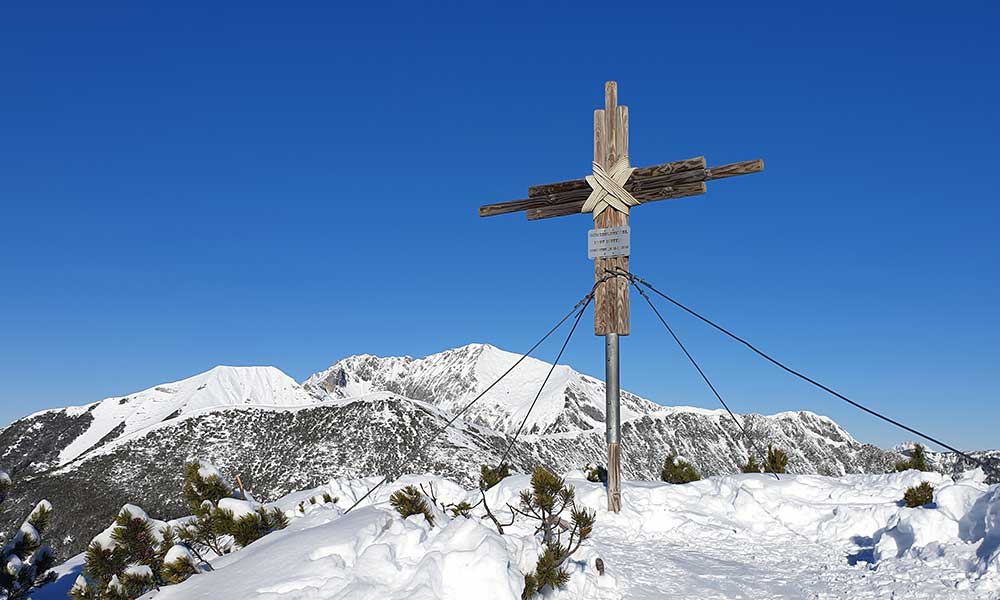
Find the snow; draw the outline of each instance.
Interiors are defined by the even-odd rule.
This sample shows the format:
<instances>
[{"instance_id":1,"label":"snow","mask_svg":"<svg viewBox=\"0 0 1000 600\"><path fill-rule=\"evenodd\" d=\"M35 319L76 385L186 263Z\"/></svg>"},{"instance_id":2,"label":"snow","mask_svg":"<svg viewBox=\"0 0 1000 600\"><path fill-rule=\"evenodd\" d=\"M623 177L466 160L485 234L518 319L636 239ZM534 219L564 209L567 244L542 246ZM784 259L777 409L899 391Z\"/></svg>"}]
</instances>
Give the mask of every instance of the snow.
<instances>
[{"instance_id":1,"label":"snow","mask_svg":"<svg viewBox=\"0 0 1000 600\"><path fill-rule=\"evenodd\" d=\"M156 598L162 600L225 598L411 598L415 600L435 598L467 598L490 589L496 598L519 598L521 576L516 566L509 563L510 552L504 539L474 520L461 519L449 522L445 528L434 528L414 519L403 520L387 510L367 506L342 517L335 511L319 511L295 520L289 528L269 535L246 549L215 560L213 572L193 577L180 585L164 588Z\"/></svg>"},{"instance_id":2,"label":"snow","mask_svg":"<svg viewBox=\"0 0 1000 600\"><path fill-rule=\"evenodd\" d=\"M21 559L16 555L11 555L8 560L5 566L6 572L12 577L16 578L21 569L23 565Z\"/></svg>"},{"instance_id":3,"label":"snow","mask_svg":"<svg viewBox=\"0 0 1000 600\"><path fill-rule=\"evenodd\" d=\"M147 514L141 507L131 504L124 504L117 514L120 515L127 513L131 519L140 519L147 522L151 527L153 535L158 543L162 539L162 532L170 526L169 523L159 520L150 518ZM117 545L113 538L113 533L117 526L113 521L108 527L92 539L91 543L98 543L104 548L115 548Z\"/></svg>"},{"instance_id":4,"label":"snow","mask_svg":"<svg viewBox=\"0 0 1000 600\"><path fill-rule=\"evenodd\" d=\"M86 585L81 574L85 556L82 553L71 558L64 563L55 567L50 571L54 576L54 581L35 591L30 595L31 600L66 600L69 591L80 578L80 587Z\"/></svg>"},{"instance_id":5,"label":"snow","mask_svg":"<svg viewBox=\"0 0 1000 600\"><path fill-rule=\"evenodd\" d=\"M258 509L259 505L252 502L233 498L222 498L218 503L218 508L220 509L232 511L234 518L237 520L247 515L252 515Z\"/></svg>"},{"instance_id":6,"label":"snow","mask_svg":"<svg viewBox=\"0 0 1000 600\"><path fill-rule=\"evenodd\" d=\"M750 474L715 477L683 485L631 480L623 484L623 512L608 513L603 485L582 480L580 472L567 474L578 502L598 512L594 534L566 564L571 576L567 587L545 596L545 600L593 600L674 598L831 599L835 598L992 599L1000 598L1000 486L987 486L973 472L955 481L945 475L909 471L902 473L838 477ZM524 572L532 568L541 549L532 525L522 519L500 536L478 506L470 519L439 517L433 527L420 515L402 519L387 505L390 493L407 485L421 486L441 502L478 501L479 493L433 475L407 475L382 487L348 515L342 511L380 479L333 480L321 487L290 494L274 504L292 518L288 528L269 535L242 550L212 560L212 571L196 575L178 585L162 588L155 600L316 600L360 598L422 600L478 597L503 600L519 599ZM514 475L487 492L487 501L502 520L530 481L527 475ZM923 508L906 508L900 500L905 489L926 480L935 487L935 503ZM340 496L341 502L308 504L308 497ZM601 557L607 572L599 576L594 561ZM61 566L67 577L79 571ZM305 514L297 506L305 500Z\"/></svg>"},{"instance_id":7,"label":"snow","mask_svg":"<svg viewBox=\"0 0 1000 600\"><path fill-rule=\"evenodd\" d=\"M216 466L206 461L200 460L198 462L199 468L198 473L201 478L205 480L214 476L224 483L228 483L227 479Z\"/></svg>"},{"instance_id":8,"label":"snow","mask_svg":"<svg viewBox=\"0 0 1000 600\"><path fill-rule=\"evenodd\" d=\"M164 558L164 564L170 564L179 561L183 561L192 564L198 564L197 558L191 550L185 546L178 544L176 544L169 549Z\"/></svg>"},{"instance_id":9,"label":"snow","mask_svg":"<svg viewBox=\"0 0 1000 600\"><path fill-rule=\"evenodd\" d=\"M19 532L23 539L30 542L36 542L40 540L40 536L36 528L32 524L25 520L20 527Z\"/></svg>"},{"instance_id":10,"label":"snow","mask_svg":"<svg viewBox=\"0 0 1000 600\"><path fill-rule=\"evenodd\" d=\"M88 429L60 452L58 462L64 464L81 456L118 428L123 428L115 439L121 439L157 425L166 419L193 414L200 411L225 407L251 406L288 407L314 404L319 401L309 394L291 378L274 367L239 367L220 366L185 380L163 384L126 396L108 398L86 408L94 417ZM80 407L72 407L69 412L79 412Z\"/></svg>"},{"instance_id":11,"label":"snow","mask_svg":"<svg viewBox=\"0 0 1000 600\"><path fill-rule=\"evenodd\" d=\"M136 577L145 577L152 578L153 574L152 570L148 565L134 564L126 567L124 571L125 575Z\"/></svg>"}]
</instances>

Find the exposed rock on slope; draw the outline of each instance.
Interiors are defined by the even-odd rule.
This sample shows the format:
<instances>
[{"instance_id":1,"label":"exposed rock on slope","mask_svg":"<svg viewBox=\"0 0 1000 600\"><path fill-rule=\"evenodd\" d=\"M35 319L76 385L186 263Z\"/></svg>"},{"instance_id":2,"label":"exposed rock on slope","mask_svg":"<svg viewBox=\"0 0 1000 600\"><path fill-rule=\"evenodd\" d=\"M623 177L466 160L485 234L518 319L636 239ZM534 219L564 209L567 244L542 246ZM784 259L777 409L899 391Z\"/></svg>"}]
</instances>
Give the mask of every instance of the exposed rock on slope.
<instances>
[{"instance_id":1,"label":"exposed rock on slope","mask_svg":"<svg viewBox=\"0 0 1000 600\"><path fill-rule=\"evenodd\" d=\"M378 391L391 392L405 397L430 403L450 412L465 406L516 362L520 356L486 344L472 344L421 358L360 355L346 358L307 379L303 385L306 390L324 399L347 398ZM525 433L544 434L604 430L605 387L603 382L575 371L567 366L559 365L555 369L525 426ZM475 404L464 416L469 421L481 424L502 432L513 433L521 423L551 364L530 357ZM630 393L622 391L622 419L626 420L662 409L659 405Z\"/></svg>"}]
</instances>

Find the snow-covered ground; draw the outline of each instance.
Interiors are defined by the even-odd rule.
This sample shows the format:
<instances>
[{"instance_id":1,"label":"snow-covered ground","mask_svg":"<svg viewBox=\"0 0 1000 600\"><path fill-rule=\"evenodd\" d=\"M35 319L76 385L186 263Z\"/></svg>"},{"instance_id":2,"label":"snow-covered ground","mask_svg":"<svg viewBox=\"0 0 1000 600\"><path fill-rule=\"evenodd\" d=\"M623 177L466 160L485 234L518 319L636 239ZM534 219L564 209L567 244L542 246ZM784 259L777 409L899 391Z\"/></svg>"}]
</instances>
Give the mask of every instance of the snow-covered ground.
<instances>
[{"instance_id":1,"label":"snow-covered ground","mask_svg":"<svg viewBox=\"0 0 1000 600\"><path fill-rule=\"evenodd\" d=\"M957 482L938 473L909 473L829 477L785 474L779 482L769 475L723 476L683 485L633 481L624 483L622 513L607 513L603 486L586 481L579 472L567 474L581 504L598 511L594 535L572 558L570 583L546 599L734 599L1000 598L1000 487L983 485L981 473L974 472ZM335 480L320 488L291 494L276 503L293 517L289 528L269 535L241 551L213 560L213 570L149 596L158 600L479 599L519 599L524 572L532 568L540 548L524 518L500 536L477 508L472 519L439 515L432 527L420 515L403 520L388 505L389 493L407 484L432 483L441 502L478 501L478 494L434 476L408 476L384 487L347 516L342 512L377 479ZM486 494L493 509L516 503L518 491L529 487L527 475L510 476ZM907 509L900 501L905 489L924 480L935 486L935 505ZM67 575L35 599L56 598L59 584L70 582L79 568L78 558L61 569ZM339 498L338 504L309 504L308 498L326 492ZM607 568L600 576L594 561L600 556ZM296 509L304 501L305 515Z\"/></svg>"}]
</instances>

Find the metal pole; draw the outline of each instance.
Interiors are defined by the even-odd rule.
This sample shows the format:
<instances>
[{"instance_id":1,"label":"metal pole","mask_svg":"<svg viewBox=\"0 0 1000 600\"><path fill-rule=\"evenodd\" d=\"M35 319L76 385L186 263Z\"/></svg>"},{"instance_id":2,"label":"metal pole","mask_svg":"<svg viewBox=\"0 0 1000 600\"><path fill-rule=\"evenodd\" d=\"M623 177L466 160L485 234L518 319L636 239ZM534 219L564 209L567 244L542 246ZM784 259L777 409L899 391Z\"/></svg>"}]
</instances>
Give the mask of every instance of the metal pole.
<instances>
[{"instance_id":1,"label":"metal pole","mask_svg":"<svg viewBox=\"0 0 1000 600\"><path fill-rule=\"evenodd\" d=\"M615 333L606 333L605 338L606 362L606 433L608 445L607 481L608 489L608 511L619 512L621 506L620 475L620 398L619 375L619 335Z\"/></svg>"}]
</instances>

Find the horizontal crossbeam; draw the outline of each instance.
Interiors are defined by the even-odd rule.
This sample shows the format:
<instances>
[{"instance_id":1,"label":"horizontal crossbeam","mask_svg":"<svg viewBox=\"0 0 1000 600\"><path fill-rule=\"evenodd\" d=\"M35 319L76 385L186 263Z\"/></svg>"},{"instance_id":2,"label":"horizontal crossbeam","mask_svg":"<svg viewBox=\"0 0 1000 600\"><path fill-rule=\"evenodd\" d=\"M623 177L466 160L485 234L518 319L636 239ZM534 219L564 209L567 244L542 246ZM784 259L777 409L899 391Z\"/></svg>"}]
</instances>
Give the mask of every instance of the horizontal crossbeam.
<instances>
[{"instance_id":1,"label":"horizontal crossbeam","mask_svg":"<svg viewBox=\"0 0 1000 600\"><path fill-rule=\"evenodd\" d=\"M493 216L548 206L584 199L590 194L591 189L586 179L577 179L529 187L529 198L481 206L478 211L481 217ZM704 169L706 164L703 156L636 169L624 187L631 192L637 181L649 177L660 177L698 169Z\"/></svg>"},{"instance_id":2,"label":"horizontal crossbeam","mask_svg":"<svg viewBox=\"0 0 1000 600\"><path fill-rule=\"evenodd\" d=\"M707 190L707 185L703 182L687 183L653 189L646 193L633 193L633 197L644 203L648 202L681 198L704 194ZM526 210L527 220L538 220L555 217L582 214L583 201L559 204Z\"/></svg>"},{"instance_id":3,"label":"horizontal crossbeam","mask_svg":"<svg viewBox=\"0 0 1000 600\"><path fill-rule=\"evenodd\" d=\"M706 167L705 157L702 156L644 167L636 168L632 175L633 179L670 175L675 173L697 169L702 169ZM528 197L538 197L556 193L578 190L586 190L589 194L590 188L584 178L528 187Z\"/></svg>"},{"instance_id":4,"label":"horizontal crossbeam","mask_svg":"<svg viewBox=\"0 0 1000 600\"><path fill-rule=\"evenodd\" d=\"M763 161L759 159L706 168L704 157L688 159L636 169L624 187L637 199L644 202L697 195L706 192L703 182L763 171ZM483 217L522 211L527 211L529 220L534 220L579 213L592 189L584 178L530 187L529 198L481 206L478 213ZM701 184L700 188L692 184Z\"/></svg>"}]
</instances>

